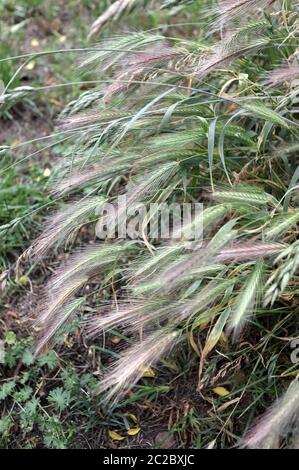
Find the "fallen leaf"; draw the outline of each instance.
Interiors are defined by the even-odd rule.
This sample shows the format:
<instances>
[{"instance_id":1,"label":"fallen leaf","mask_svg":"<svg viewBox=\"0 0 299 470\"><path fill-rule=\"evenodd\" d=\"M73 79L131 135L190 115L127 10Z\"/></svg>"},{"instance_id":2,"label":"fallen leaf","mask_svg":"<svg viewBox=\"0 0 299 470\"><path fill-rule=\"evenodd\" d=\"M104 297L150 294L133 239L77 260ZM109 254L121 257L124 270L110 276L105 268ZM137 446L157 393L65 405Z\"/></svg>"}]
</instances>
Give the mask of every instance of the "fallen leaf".
<instances>
[{"instance_id":1,"label":"fallen leaf","mask_svg":"<svg viewBox=\"0 0 299 470\"><path fill-rule=\"evenodd\" d=\"M128 413L128 415L131 419L133 422L137 423L137 421L138 421L136 416L134 414L130 413Z\"/></svg>"},{"instance_id":2,"label":"fallen leaf","mask_svg":"<svg viewBox=\"0 0 299 470\"><path fill-rule=\"evenodd\" d=\"M34 61L30 61L26 66L25 68L28 70L33 70L35 66L35 62Z\"/></svg>"},{"instance_id":3,"label":"fallen leaf","mask_svg":"<svg viewBox=\"0 0 299 470\"><path fill-rule=\"evenodd\" d=\"M133 436L137 435L141 430L141 428L139 427L135 427L137 428L131 428L127 431L128 435Z\"/></svg>"},{"instance_id":4,"label":"fallen leaf","mask_svg":"<svg viewBox=\"0 0 299 470\"><path fill-rule=\"evenodd\" d=\"M20 278L16 279L17 284L21 285L22 286L26 286L24 285L30 284L30 280L28 276L24 275L23 274Z\"/></svg>"},{"instance_id":5,"label":"fallen leaf","mask_svg":"<svg viewBox=\"0 0 299 470\"><path fill-rule=\"evenodd\" d=\"M121 441L125 439L125 437L120 435L120 434L114 431L109 430L108 432L109 436L112 440Z\"/></svg>"},{"instance_id":6,"label":"fallen leaf","mask_svg":"<svg viewBox=\"0 0 299 470\"><path fill-rule=\"evenodd\" d=\"M148 368L148 369L145 368L141 370L142 374L143 377L152 378L154 378L155 377L155 373L152 368Z\"/></svg>"},{"instance_id":7,"label":"fallen leaf","mask_svg":"<svg viewBox=\"0 0 299 470\"><path fill-rule=\"evenodd\" d=\"M218 387L213 388L213 392L219 396L223 397L228 395L230 392L225 388L220 386Z\"/></svg>"},{"instance_id":8,"label":"fallen leaf","mask_svg":"<svg viewBox=\"0 0 299 470\"><path fill-rule=\"evenodd\" d=\"M50 168L46 168L43 173L44 178L45 177L49 177L51 173L51 172Z\"/></svg>"}]
</instances>

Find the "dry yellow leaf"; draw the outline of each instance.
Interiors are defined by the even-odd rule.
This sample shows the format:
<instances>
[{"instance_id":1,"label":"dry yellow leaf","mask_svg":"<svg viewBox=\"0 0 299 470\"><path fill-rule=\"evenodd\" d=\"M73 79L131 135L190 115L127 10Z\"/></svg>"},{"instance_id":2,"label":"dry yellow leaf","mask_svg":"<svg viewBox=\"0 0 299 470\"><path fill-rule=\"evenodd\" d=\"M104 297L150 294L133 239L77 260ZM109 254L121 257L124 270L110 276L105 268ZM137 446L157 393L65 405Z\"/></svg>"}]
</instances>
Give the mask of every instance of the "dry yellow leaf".
<instances>
[{"instance_id":1,"label":"dry yellow leaf","mask_svg":"<svg viewBox=\"0 0 299 470\"><path fill-rule=\"evenodd\" d=\"M135 427L137 428L131 428L127 431L128 435L133 436L137 435L141 430L141 428L139 427Z\"/></svg>"},{"instance_id":2,"label":"dry yellow leaf","mask_svg":"<svg viewBox=\"0 0 299 470\"><path fill-rule=\"evenodd\" d=\"M44 178L45 177L49 177L51 173L51 170L48 168L46 168L43 173Z\"/></svg>"},{"instance_id":3,"label":"dry yellow leaf","mask_svg":"<svg viewBox=\"0 0 299 470\"><path fill-rule=\"evenodd\" d=\"M109 436L112 440L119 441L121 441L125 439L125 437L120 435L120 434L114 431L109 430L108 432Z\"/></svg>"},{"instance_id":4,"label":"dry yellow leaf","mask_svg":"<svg viewBox=\"0 0 299 470\"><path fill-rule=\"evenodd\" d=\"M230 392L225 388L220 386L218 387L213 388L213 392L219 396L223 397L228 395Z\"/></svg>"},{"instance_id":5,"label":"dry yellow leaf","mask_svg":"<svg viewBox=\"0 0 299 470\"><path fill-rule=\"evenodd\" d=\"M128 413L128 415L132 420L133 422L137 423L137 421L138 421L136 416L134 414L130 413Z\"/></svg>"},{"instance_id":6,"label":"dry yellow leaf","mask_svg":"<svg viewBox=\"0 0 299 470\"><path fill-rule=\"evenodd\" d=\"M148 368L148 369L145 368L141 370L143 377L152 378L156 377L155 376L155 373L152 368Z\"/></svg>"},{"instance_id":7,"label":"dry yellow leaf","mask_svg":"<svg viewBox=\"0 0 299 470\"><path fill-rule=\"evenodd\" d=\"M25 68L28 70L33 70L35 66L35 62L34 61L30 61Z\"/></svg>"},{"instance_id":8,"label":"dry yellow leaf","mask_svg":"<svg viewBox=\"0 0 299 470\"><path fill-rule=\"evenodd\" d=\"M16 279L16 281L19 285L24 286L30 283L30 279L26 275L22 275L20 278Z\"/></svg>"},{"instance_id":9,"label":"dry yellow leaf","mask_svg":"<svg viewBox=\"0 0 299 470\"><path fill-rule=\"evenodd\" d=\"M31 46L35 47L39 46L39 41L36 39L32 39L31 42Z\"/></svg>"}]
</instances>

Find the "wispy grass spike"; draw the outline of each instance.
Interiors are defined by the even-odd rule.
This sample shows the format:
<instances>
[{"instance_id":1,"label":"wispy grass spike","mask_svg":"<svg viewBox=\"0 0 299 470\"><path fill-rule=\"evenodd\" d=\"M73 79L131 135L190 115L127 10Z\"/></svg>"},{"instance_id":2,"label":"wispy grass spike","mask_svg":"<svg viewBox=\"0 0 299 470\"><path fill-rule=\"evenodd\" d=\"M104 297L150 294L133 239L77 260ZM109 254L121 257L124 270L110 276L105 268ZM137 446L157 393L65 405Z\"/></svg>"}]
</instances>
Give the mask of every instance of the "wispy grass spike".
<instances>
[{"instance_id":1,"label":"wispy grass spike","mask_svg":"<svg viewBox=\"0 0 299 470\"><path fill-rule=\"evenodd\" d=\"M280 438L285 437L285 433L289 432L292 426L292 424L298 420L299 412L299 380L295 379L290 385L288 389L285 393L272 407L272 408L261 417L258 422L240 442L240 446L256 449L264 449L279 448Z\"/></svg>"},{"instance_id":2,"label":"wispy grass spike","mask_svg":"<svg viewBox=\"0 0 299 470\"><path fill-rule=\"evenodd\" d=\"M70 203L65 207L50 217L46 225L42 234L35 240L30 249L30 253L37 257L40 257L46 255L48 251L57 245L60 244L74 233L77 233L80 228L92 218L95 219L96 215L96 210L100 208L105 202L105 198L98 196L90 198L85 198L79 201Z\"/></svg>"},{"instance_id":3,"label":"wispy grass spike","mask_svg":"<svg viewBox=\"0 0 299 470\"><path fill-rule=\"evenodd\" d=\"M264 268L264 264L263 261L258 261L255 266L251 273L248 277L247 281L245 285L238 296L230 318L228 327L228 331L233 333L233 340L236 340L249 317L255 305L255 301L259 293L258 291L261 287L261 279Z\"/></svg>"},{"instance_id":4,"label":"wispy grass spike","mask_svg":"<svg viewBox=\"0 0 299 470\"><path fill-rule=\"evenodd\" d=\"M291 81L299 79L299 65L295 64L291 65L287 65L279 67L276 69L268 73L268 75L265 81L265 85L271 87L275 87L283 84L293 82Z\"/></svg>"},{"instance_id":5,"label":"wispy grass spike","mask_svg":"<svg viewBox=\"0 0 299 470\"><path fill-rule=\"evenodd\" d=\"M180 336L179 331L173 331L161 328L160 330L150 335L126 351L102 380L100 384L100 391L104 391L108 390L107 397L107 401L116 400L142 377L145 370L152 366L168 351L175 346Z\"/></svg>"},{"instance_id":6,"label":"wispy grass spike","mask_svg":"<svg viewBox=\"0 0 299 470\"><path fill-rule=\"evenodd\" d=\"M64 327L67 322L69 322L82 306L85 301L84 297L72 301L62 307L55 315L51 320L46 323L40 336L35 350L35 354L38 355L42 350L57 333Z\"/></svg>"},{"instance_id":7,"label":"wispy grass spike","mask_svg":"<svg viewBox=\"0 0 299 470\"><path fill-rule=\"evenodd\" d=\"M272 4L276 0L219 0L219 6L218 17L216 21L215 26L226 26L229 22L234 21L248 17L255 13L261 12L261 10Z\"/></svg>"}]
</instances>

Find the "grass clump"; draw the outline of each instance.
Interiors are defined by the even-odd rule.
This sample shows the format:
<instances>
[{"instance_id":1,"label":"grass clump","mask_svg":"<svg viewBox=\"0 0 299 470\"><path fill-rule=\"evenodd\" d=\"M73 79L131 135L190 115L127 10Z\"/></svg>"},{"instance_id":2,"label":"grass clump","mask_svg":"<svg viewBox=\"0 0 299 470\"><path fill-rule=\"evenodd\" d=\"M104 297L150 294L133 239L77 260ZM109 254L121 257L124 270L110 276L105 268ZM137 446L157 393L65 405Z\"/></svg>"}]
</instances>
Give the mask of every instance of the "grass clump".
<instances>
[{"instance_id":1,"label":"grass clump","mask_svg":"<svg viewBox=\"0 0 299 470\"><path fill-rule=\"evenodd\" d=\"M68 208L56 214L41 237L32 245L31 254L36 256L76 233L82 225L88 222L87 247L78 249L57 271L46 286L39 319L42 330L36 351L41 350L74 317L77 304L81 311L91 313L86 321L89 334L98 338L115 330L127 347L113 355L115 362L101 373L98 389L113 409L138 392L137 382L160 363L193 379L193 391L208 409L218 395L216 414L222 425L200 418L200 412L189 406L184 424L176 423L172 429L184 433L190 422L197 431L188 445L225 447L239 442L239 437L245 433L242 445L261 448L296 446L296 435L291 431L298 412L298 383L296 367L285 352L285 342L298 335L297 274L298 171L295 154L298 142L299 128L296 96L298 92L298 11L292 1L224 1L219 4L201 1L200 12L204 20L193 34L180 36L173 25L169 29L132 33L107 39L81 56L80 69L98 74L102 83L72 102L61 116L62 129L72 141L72 147L58 165L61 178L53 182L53 196L68 199ZM138 209L138 204L189 203L202 202L203 242L190 245L182 234L167 241L147 236L148 217L142 219L143 236L136 240L105 240L95 243L94 227L105 218L97 210L89 212L91 198L99 198L115 207L114 213L104 220L112 232L125 211ZM250 434L246 432L254 417L279 395L283 396ZM189 366L179 367L173 356L185 358L191 349L194 353ZM118 195L126 196L126 205L116 206ZM286 81L283 73L289 66L291 71ZM58 222L53 236L53 220Z\"/></svg>"}]
</instances>

